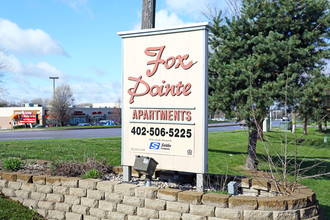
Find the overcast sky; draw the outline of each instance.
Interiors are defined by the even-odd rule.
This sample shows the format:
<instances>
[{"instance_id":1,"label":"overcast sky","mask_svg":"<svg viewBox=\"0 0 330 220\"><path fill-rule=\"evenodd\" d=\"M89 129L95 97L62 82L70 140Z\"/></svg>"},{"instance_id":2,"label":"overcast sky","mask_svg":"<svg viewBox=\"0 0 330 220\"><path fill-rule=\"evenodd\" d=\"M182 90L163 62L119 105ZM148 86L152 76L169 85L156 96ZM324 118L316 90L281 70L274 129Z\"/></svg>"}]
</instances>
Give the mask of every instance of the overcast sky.
<instances>
[{"instance_id":1,"label":"overcast sky","mask_svg":"<svg viewBox=\"0 0 330 220\"><path fill-rule=\"evenodd\" d=\"M56 85L69 84L76 100L76 104L83 103L93 103L114 102L122 95L121 88L122 81L121 72L122 63L121 56L121 38L116 34L119 32L140 29L142 6L142 0L3 0L0 6L0 57L11 69L5 73L1 86L6 92L0 97L11 103L38 98L52 98L52 81L49 76L59 76ZM206 10L206 5L215 6L221 10L227 7L225 0L157 0L156 7L156 27L174 26L208 21L201 12Z\"/></svg>"}]
</instances>

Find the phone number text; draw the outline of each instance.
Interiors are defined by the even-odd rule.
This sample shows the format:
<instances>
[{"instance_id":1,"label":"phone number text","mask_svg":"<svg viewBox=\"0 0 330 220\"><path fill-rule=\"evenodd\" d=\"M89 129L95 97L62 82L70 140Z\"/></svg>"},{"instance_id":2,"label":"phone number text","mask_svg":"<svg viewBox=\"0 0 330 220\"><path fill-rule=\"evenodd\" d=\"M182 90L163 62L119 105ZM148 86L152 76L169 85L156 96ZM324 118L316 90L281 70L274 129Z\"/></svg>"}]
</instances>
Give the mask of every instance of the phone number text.
<instances>
[{"instance_id":1,"label":"phone number text","mask_svg":"<svg viewBox=\"0 0 330 220\"><path fill-rule=\"evenodd\" d=\"M162 137L166 136L180 138L191 138L192 136L192 129L176 128L171 128L165 129L167 128L152 127L148 128L144 127L135 127L135 126L131 129L131 133L134 135L143 135L158 136L162 136Z\"/></svg>"}]
</instances>

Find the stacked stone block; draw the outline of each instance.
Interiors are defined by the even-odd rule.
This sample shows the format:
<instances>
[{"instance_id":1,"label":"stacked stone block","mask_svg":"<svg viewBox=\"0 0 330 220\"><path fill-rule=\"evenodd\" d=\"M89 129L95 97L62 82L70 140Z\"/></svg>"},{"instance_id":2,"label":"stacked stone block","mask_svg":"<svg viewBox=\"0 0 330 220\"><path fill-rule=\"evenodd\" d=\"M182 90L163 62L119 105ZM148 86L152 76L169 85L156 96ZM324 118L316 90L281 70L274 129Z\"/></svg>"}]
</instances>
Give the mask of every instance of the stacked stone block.
<instances>
[{"instance_id":1,"label":"stacked stone block","mask_svg":"<svg viewBox=\"0 0 330 220\"><path fill-rule=\"evenodd\" d=\"M172 189L161 189L124 183L120 184L110 181L62 177L36 176L27 174L0 172L0 192L9 197L36 211L41 215L49 219L91 220L110 219L141 220L166 219L194 220L245 219L267 219L271 220L284 219L318 219L319 215L317 202L314 192L308 188L301 186L290 196L273 196L270 185L267 181L263 182L247 179L242 180L241 187L249 190L260 196L233 196L214 193L205 193ZM272 197L261 196L261 191L267 192Z\"/></svg>"}]
</instances>

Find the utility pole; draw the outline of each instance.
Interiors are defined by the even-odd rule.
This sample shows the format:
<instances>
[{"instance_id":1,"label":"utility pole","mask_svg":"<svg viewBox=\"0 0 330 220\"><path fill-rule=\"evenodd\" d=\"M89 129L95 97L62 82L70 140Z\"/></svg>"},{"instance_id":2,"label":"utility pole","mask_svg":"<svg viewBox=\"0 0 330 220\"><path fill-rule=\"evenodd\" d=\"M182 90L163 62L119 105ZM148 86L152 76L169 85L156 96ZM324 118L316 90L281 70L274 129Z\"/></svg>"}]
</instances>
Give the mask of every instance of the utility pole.
<instances>
[{"instance_id":1,"label":"utility pole","mask_svg":"<svg viewBox=\"0 0 330 220\"><path fill-rule=\"evenodd\" d=\"M143 0L142 13L142 18L141 29L148 29L155 28L155 16L156 0Z\"/></svg>"},{"instance_id":2,"label":"utility pole","mask_svg":"<svg viewBox=\"0 0 330 220\"><path fill-rule=\"evenodd\" d=\"M155 28L155 12L156 0L143 0L142 11L142 16L141 29L148 29ZM128 182L129 181L131 180L132 168L131 166L125 166L124 164L123 169L123 180Z\"/></svg>"},{"instance_id":3,"label":"utility pole","mask_svg":"<svg viewBox=\"0 0 330 220\"><path fill-rule=\"evenodd\" d=\"M58 77L50 77L48 78L53 80L53 100L55 97L55 80L60 78Z\"/></svg>"}]
</instances>

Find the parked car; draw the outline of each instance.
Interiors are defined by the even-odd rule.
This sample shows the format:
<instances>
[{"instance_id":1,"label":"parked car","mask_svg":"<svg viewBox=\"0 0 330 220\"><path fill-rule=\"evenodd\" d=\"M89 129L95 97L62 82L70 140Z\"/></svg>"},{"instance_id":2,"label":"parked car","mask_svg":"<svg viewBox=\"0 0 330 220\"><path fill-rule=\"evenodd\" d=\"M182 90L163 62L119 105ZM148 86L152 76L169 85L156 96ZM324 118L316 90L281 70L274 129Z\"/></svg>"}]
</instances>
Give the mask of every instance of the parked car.
<instances>
[{"instance_id":1,"label":"parked car","mask_svg":"<svg viewBox=\"0 0 330 220\"><path fill-rule=\"evenodd\" d=\"M282 121L290 121L290 118L287 116L283 116Z\"/></svg>"},{"instance_id":2,"label":"parked car","mask_svg":"<svg viewBox=\"0 0 330 220\"><path fill-rule=\"evenodd\" d=\"M112 121L110 120L101 120L100 122L99 120L99 125L107 126L111 126L116 124Z\"/></svg>"},{"instance_id":3,"label":"parked car","mask_svg":"<svg viewBox=\"0 0 330 220\"><path fill-rule=\"evenodd\" d=\"M89 123L80 123L76 126L91 126L91 124Z\"/></svg>"}]
</instances>

